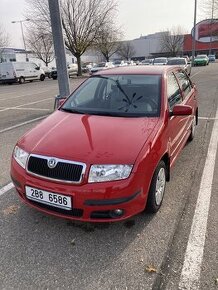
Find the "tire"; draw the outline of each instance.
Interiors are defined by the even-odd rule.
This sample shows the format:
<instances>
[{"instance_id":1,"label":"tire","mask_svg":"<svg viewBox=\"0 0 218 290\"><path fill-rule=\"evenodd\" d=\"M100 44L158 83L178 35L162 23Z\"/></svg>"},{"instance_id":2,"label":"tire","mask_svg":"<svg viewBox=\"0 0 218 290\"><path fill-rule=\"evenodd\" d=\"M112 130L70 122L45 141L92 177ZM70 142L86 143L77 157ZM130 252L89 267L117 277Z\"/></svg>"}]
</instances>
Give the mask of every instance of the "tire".
<instances>
[{"instance_id":1,"label":"tire","mask_svg":"<svg viewBox=\"0 0 218 290\"><path fill-rule=\"evenodd\" d=\"M56 77L52 77L53 80L56 80L58 78Z\"/></svg>"},{"instance_id":2,"label":"tire","mask_svg":"<svg viewBox=\"0 0 218 290\"><path fill-rule=\"evenodd\" d=\"M163 199L165 190L166 182L166 166L164 161L162 160L161 160L158 165L153 175L149 191L147 203L147 210L151 213L155 213L160 209Z\"/></svg>"},{"instance_id":3,"label":"tire","mask_svg":"<svg viewBox=\"0 0 218 290\"><path fill-rule=\"evenodd\" d=\"M191 132L189 137L188 140L190 142L194 139L195 135L195 131L197 123L197 120L196 115L195 115L192 122L191 128Z\"/></svg>"},{"instance_id":4,"label":"tire","mask_svg":"<svg viewBox=\"0 0 218 290\"><path fill-rule=\"evenodd\" d=\"M40 77L40 81L44 81L45 79L45 75L43 73Z\"/></svg>"},{"instance_id":5,"label":"tire","mask_svg":"<svg viewBox=\"0 0 218 290\"><path fill-rule=\"evenodd\" d=\"M24 77L20 77L19 80L19 84L24 84L25 82L25 78Z\"/></svg>"}]
</instances>

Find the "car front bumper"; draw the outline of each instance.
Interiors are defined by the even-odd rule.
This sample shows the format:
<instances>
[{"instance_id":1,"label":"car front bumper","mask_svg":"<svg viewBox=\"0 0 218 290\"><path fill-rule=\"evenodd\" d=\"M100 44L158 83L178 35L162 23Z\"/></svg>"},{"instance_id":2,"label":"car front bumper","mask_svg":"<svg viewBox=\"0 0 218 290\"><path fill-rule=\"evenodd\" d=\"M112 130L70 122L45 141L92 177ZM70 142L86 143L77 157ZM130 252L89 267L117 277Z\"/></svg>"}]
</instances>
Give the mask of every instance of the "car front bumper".
<instances>
[{"instance_id":1,"label":"car front bumper","mask_svg":"<svg viewBox=\"0 0 218 290\"><path fill-rule=\"evenodd\" d=\"M145 192L144 181L141 174L132 173L129 178L124 180L98 183L89 183L76 185L74 184L59 183L33 176L29 174L12 159L11 174L11 178L19 195L23 202L36 209L48 214L67 219L91 222L108 222L124 220L143 211L145 207L147 198L147 189ZM65 195L71 197L72 203L72 210L65 210L49 205L30 200L26 197L25 190L25 186L28 186L53 193ZM117 215L116 210L121 210L123 214Z\"/></svg>"},{"instance_id":2,"label":"car front bumper","mask_svg":"<svg viewBox=\"0 0 218 290\"><path fill-rule=\"evenodd\" d=\"M206 65L208 63L205 61L194 61L194 65L197 65L195 66L200 65Z\"/></svg>"}]
</instances>

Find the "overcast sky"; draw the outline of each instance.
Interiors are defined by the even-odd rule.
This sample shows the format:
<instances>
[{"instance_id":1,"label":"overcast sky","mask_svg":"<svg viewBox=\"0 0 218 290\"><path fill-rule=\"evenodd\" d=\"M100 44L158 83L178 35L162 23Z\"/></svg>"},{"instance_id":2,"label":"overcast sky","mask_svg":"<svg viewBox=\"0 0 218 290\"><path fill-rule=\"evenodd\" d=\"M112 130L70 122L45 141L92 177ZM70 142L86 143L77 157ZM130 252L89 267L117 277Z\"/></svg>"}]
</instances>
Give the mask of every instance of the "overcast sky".
<instances>
[{"instance_id":1,"label":"overcast sky","mask_svg":"<svg viewBox=\"0 0 218 290\"><path fill-rule=\"evenodd\" d=\"M125 32L124 39L132 39L140 37L141 35L145 35L169 29L173 26L181 26L189 34L193 26L194 6L194 0L117 0L119 4L117 16L117 23L122 26L123 31ZM12 24L11 21L22 20L25 8L25 0L0 0L0 23L9 34L10 38L10 46L18 48L22 48L23 46L20 23ZM198 21L200 17L200 13L198 10L197 17Z\"/></svg>"}]
</instances>

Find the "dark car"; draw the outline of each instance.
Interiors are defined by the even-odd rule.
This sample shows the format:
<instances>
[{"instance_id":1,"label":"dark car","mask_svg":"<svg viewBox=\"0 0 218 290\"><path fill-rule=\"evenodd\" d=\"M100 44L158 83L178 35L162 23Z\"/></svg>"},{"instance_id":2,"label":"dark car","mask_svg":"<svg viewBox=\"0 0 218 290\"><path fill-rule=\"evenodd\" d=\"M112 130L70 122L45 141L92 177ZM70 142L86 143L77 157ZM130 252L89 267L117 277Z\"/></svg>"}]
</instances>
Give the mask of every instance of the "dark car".
<instances>
[{"instance_id":1,"label":"dark car","mask_svg":"<svg viewBox=\"0 0 218 290\"><path fill-rule=\"evenodd\" d=\"M76 63L75 65L74 63L72 64L68 64L67 66L68 76L70 77L74 75L77 75L78 71L78 67ZM50 74L50 78L53 78L51 79L56 80L58 75L57 73L57 69L56 68L52 70Z\"/></svg>"}]
</instances>

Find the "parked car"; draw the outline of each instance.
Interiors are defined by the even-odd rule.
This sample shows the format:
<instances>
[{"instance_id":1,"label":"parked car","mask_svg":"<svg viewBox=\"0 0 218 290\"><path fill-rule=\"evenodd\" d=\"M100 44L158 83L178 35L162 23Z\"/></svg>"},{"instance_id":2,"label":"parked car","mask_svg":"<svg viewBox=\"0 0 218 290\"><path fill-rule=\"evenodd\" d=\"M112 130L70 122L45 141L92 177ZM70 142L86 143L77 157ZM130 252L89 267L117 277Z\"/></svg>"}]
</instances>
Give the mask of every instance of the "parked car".
<instances>
[{"instance_id":1,"label":"parked car","mask_svg":"<svg viewBox=\"0 0 218 290\"><path fill-rule=\"evenodd\" d=\"M115 60L113 63L113 64L115 67L124 66L128 64L123 60Z\"/></svg>"},{"instance_id":2,"label":"parked car","mask_svg":"<svg viewBox=\"0 0 218 290\"><path fill-rule=\"evenodd\" d=\"M4 63L0 63L0 83L9 83L7 84L15 83L19 82L18 83L22 84L28 81L32 82L34 80L39 80L44 81L45 77L45 74L43 70L38 66L34 63L30 62L2 62Z\"/></svg>"},{"instance_id":3,"label":"parked car","mask_svg":"<svg viewBox=\"0 0 218 290\"><path fill-rule=\"evenodd\" d=\"M161 57L157 58L154 58L153 63L153 65L166 65L167 63L167 58L165 57Z\"/></svg>"},{"instance_id":4,"label":"parked car","mask_svg":"<svg viewBox=\"0 0 218 290\"><path fill-rule=\"evenodd\" d=\"M50 76L52 69L47 66L48 67L45 66L40 68L44 71L45 74L45 78L46 77L50 78Z\"/></svg>"},{"instance_id":5,"label":"parked car","mask_svg":"<svg viewBox=\"0 0 218 290\"><path fill-rule=\"evenodd\" d=\"M209 62L215 62L216 60L216 59L215 55L211 54L209 56L208 54Z\"/></svg>"},{"instance_id":6,"label":"parked car","mask_svg":"<svg viewBox=\"0 0 218 290\"><path fill-rule=\"evenodd\" d=\"M90 71L91 74L95 73L101 70L103 70L114 67L114 64L111 62L102 62L100 63L99 63L93 66Z\"/></svg>"},{"instance_id":7,"label":"parked car","mask_svg":"<svg viewBox=\"0 0 218 290\"><path fill-rule=\"evenodd\" d=\"M78 72L78 68L77 64L71 63L73 64L68 64L67 67L68 74L69 78L73 76L77 75ZM57 73L57 69L53 69L50 74L50 77L54 80L56 80L58 75Z\"/></svg>"},{"instance_id":8,"label":"parked car","mask_svg":"<svg viewBox=\"0 0 218 290\"><path fill-rule=\"evenodd\" d=\"M82 65L81 67L82 73L88 73L89 71L89 67L87 65L83 64Z\"/></svg>"},{"instance_id":9,"label":"parked car","mask_svg":"<svg viewBox=\"0 0 218 290\"><path fill-rule=\"evenodd\" d=\"M135 64L133 60L128 60L127 63L127 65L132 66L136 65Z\"/></svg>"},{"instance_id":10,"label":"parked car","mask_svg":"<svg viewBox=\"0 0 218 290\"><path fill-rule=\"evenodd\" d=\"M23 136L17 143L13 152L11 167L11 176L16 189L21 199L30 206L45 213L64 218L95 222L108 222L126 219L141 212L146 208L153 213L158 212L163 200L166 182L170 180L171 168L188 139L193 140L198 117L198 108L196 88L182 68L167 66L127 66L106 70L102 70L85 80L82 85L73 92L56 111Z\"/></svg>"},{"instance_id":11,"label":"parked car","mask_svg":"<svg viewBox=\"0 0 218 290\"><path fill-rule=\"evenodd\" d=\"M203 65L205 66L209 64L209 57L208 59L207 55L201 54L203 55L197 55L194 59L194 66L198 66L198 65L202 66Z\"/></svg>"},{"instance_id":12,"label":"parked car","mask_svg":"<svg viewBox=\"0 0 218 290\"><path fill-rule=\"evenodd\" d=\"M142 60L139 64L140 65L150 65L150 60L148 59L144 59L146 60Z\"/></svg>"},{"instance_id":13,"label":"parked car","mask_svg":"<svg viewBox=\"0 0 218 290\"><path fill-rule=\"evenodd\" d=\"M191 71L191 66L190 62L188 62L186 58L182 58L172 57L174 58L169 58L167 64L168 65L174 65L182 67L186 72L190 77Z\"/></svg>"}]
</instances>

